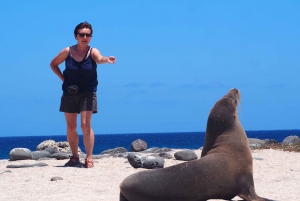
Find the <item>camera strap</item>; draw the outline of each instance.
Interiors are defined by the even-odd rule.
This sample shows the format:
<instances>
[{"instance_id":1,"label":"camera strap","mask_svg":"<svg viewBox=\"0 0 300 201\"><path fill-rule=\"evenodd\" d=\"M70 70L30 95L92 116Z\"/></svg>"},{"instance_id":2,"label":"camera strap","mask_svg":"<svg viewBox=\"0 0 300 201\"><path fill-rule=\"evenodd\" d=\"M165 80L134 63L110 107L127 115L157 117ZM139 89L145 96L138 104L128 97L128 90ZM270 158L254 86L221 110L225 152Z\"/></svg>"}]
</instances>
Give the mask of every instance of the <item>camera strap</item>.
<instances>
[{"instance_id":1,"label":"camera strap","mask_svg":"<svg viewBox=\"0 0 300 201\"><path fill-rule=\"evenodd\" d=\"M76 82L76 86L79 78L79 76L81 69L81 67L84 61L85 60L88 53L91 48L89 47L84 57L83 56L83 60L79 63L78 68L78 72Z\"/></svg>"}]
</instances>

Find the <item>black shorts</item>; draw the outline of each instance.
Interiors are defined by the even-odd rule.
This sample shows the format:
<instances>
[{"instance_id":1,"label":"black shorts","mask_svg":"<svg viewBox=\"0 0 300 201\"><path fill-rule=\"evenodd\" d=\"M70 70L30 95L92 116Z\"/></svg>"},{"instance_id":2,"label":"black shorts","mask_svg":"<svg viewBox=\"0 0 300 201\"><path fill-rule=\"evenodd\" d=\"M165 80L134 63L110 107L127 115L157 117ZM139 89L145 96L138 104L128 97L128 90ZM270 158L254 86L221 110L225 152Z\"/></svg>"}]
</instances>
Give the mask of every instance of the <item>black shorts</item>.
<instances>
[{"instance_id":1,"label":"black shorts","mask_svg":"<svg viewBox=\"0 0 300 201\"><path fill-rule=\"evenodd\" d=\"M61 102L59 111L69 113L80 113L83 111L93 111L93 113L97 113L98 108L97 107L97 97L96 92L90 92L82 93L74 95L68 95L68 94L64 92L61 98Z\"/></svg>"}]
</instances>

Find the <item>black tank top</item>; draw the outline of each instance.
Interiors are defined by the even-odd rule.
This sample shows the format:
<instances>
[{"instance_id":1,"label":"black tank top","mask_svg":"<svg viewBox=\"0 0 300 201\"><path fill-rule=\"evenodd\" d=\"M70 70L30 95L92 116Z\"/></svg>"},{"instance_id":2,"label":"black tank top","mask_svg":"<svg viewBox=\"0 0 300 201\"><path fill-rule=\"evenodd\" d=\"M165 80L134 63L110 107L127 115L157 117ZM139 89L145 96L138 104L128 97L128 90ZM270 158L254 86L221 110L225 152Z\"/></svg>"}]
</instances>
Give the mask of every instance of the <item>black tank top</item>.
<instances>
[{"instance_id":1,"label":"black tank top","mask_svg":"<svg viewBox=\"0 0 300 201\"><path fill-rule=\"evenodd\" d=\"M64 81L62 85L62 89L64 92L68 92L67 91L68 86L72 85L77 85L79 88L79 93L90 92L96 92L98 83L97 76L97 64L92 58L92 49L91 47L89 56L84 60L80 68L80 71L78 71L78 67L81 62L78 62L71 57L70 52L66 60L65 61L65 69L63 72L64 77ZM78 75L78 80L76 84L77 77Z\"/></svg>"}]
</instances>

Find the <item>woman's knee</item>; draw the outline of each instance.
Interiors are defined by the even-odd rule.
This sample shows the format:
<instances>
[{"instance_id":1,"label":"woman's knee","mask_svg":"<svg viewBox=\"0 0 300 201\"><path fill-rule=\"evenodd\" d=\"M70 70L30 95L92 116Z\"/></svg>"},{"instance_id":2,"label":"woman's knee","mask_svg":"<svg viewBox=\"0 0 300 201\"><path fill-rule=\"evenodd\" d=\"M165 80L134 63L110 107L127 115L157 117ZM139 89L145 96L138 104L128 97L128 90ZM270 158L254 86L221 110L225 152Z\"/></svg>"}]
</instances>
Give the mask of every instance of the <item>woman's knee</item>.
<instances>
[{"instance_id":1,"label":"woman's knee","mask_svg":"<svg viewBox=\"0 0 300 201\"><path fill-rule=\"evenodd\" d=\"M67 124L67 130L73 132L71 131L76 131L77 125L76 123L70 123L72 124Z\"/></svg>"},{"instance_id":2,"label":"woman's knee","mask_svg":"<svg viewBox=\"0 0 300 201\"><path fill-rule=\"evenodd\" d=\"M81 126L82 131L91 130L91 123L87 122L89 123L85 122L84 124L82 121Z\"/></svg>"}]
</instances>

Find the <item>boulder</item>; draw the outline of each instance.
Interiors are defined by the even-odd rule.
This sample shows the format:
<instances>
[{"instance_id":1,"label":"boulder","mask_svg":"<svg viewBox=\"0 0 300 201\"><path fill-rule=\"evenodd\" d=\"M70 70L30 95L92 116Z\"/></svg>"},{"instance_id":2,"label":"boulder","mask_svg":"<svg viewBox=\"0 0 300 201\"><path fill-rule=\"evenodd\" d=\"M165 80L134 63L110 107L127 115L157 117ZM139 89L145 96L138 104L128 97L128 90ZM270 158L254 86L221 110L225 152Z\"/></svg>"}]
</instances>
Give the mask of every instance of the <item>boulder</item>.
<instances>
[{"instance_id":1,"label":"boulder","mask_svg":"<svg viewBox=\"0 0 300 201\"><path fill-rule=\"evenodd\" d=\"M260 148L265 144L265 141L263 140L258 139L254 138L248 138L248 142L251 149L255 149Z\"/></svg>"},{"instance_id":2,"label":"boulder","mask_svg":"<svg viewBox=\"0 0 300 201\"><path fill-rule=\"evenodd\" d=\"M71 152L71 149L69 143L66 141L55 142L54 140L47 140L42 142L37 146L36 151L41 151L47 149L51 149L50 153L65 152ZM80 153L82 152L79 146L78 148L78 152Z\"/></svg>"},{"instance_id":3,"label":"boulder","mask_svg":"<svg viewBox=\"0 0 300 201\"><path fill-rule=\"evenodd\" d=\"M266 143L264 142L266 141L258 139L254 138L248 138L248 141L249 145L258 144L262 146Z\"/></svg>"},{"instance_id":4,"label":"boulder","mask_svg":"<svg viewBox=\"0 0 300 201\"><path fill-rule=\"evenodd\" d=\"M132 167L137 168L142 168L142 163L141 158L142 160L142 155L134 153L128 153L127 160L128 158L128 161Z\"/></svg>"},{"instance_id":5,"label":"boulder","mask_svg":"<svg viewBox=\"0 0 300 201\"><path fill-rule=\"evenodd\" d=\"M179 151L174 154L174 156L176 160L189 161L194 160L198 158L197 154L194 151L190 150L181 150L183 151Z\"/></svg>"},{"instance_id":6,"label":"boulder","mask_svg":"<svg viewBox=\"0 0 300 201\"><path fill-rule=\"evenodd\" d=\"M38 160L42 158L50 158L51 154L50 152L46 150L41 150L43 151L34 151L32 152L33 158L33 160Z\"/></svg>"},{"instance_id":7,"label":"boulder","mask_svg":"<svg viewBox=\"0 0 300 201\"><path fill-rule=\"evenodd\" d=\"M11 150L9 154L9 157L11 161L22 160L32 160L33 158L32 152L29 149L25 148L15 148Z\"/></svg>"},{"instance_id":8,"label":"boulder","mask_svg":"<svg viewBox=\"0 0 300 201\"><path fill-rule=\"evenodd\" d=\"M138 139L136 140L131 143L131 151L134 152L139 152L147 149L147 143L144 141L140 139Z\"/></svg>"},{"instance_id":9,"label":"boulder","mask_svg":"<svg viewBox=\"0 0 300 201\"><path fill-rule=\"evenodd\" d=\"M36 147L36 151L41 151L49 147L56 147L56 142L53 140L47 140L42 142Z\"/></svg>"},{"instance_id":10,"label":"boulder","mask_svg":"<svg viewBox=\"0 0 300 201\"><path fill-rule=\"evenodd\" d=\"M128 157L127 157L129 162L132 167L137 168L144 168L148 169L163 168L164 166L164 162L165 162L163 158L159 156L143 156L140 154L138 154L131 152L129 154L128 152Z\"/></svg>"},{"instance_id":11,"label":"boulder","mask_svg":"<svg viewBox=\"0 0 300 201\"><path fill-rule=\"evenodd\" d=\"M57 142L56 145L61 148L65 148L70 147L69 143L66 141L59 141L61 142Z\"/></svg>"},{"instance_id":12,"label":"boulder","mask_svg":"<svg viewBox=\"0 0 300 201\"><path fill-rule=\"evenodd\" d=\"M300 143L300 140L298 136L289 136L287 137L283 140L284 145L285 144L292 145L298 143Z\"/></svg>"},{"instance_id":13,"label":"boulder","mask_svg":"<svg viewBox=\"0 0 300 201\"><path fill-rule=\"evenodd\" d=\"M150 169L163 168L164 166L164 162L165 162L163 158L158 156L144 156L144 158L143 156L141 160L142 162L142 168Z\"/></svg>"}]
</instances>

